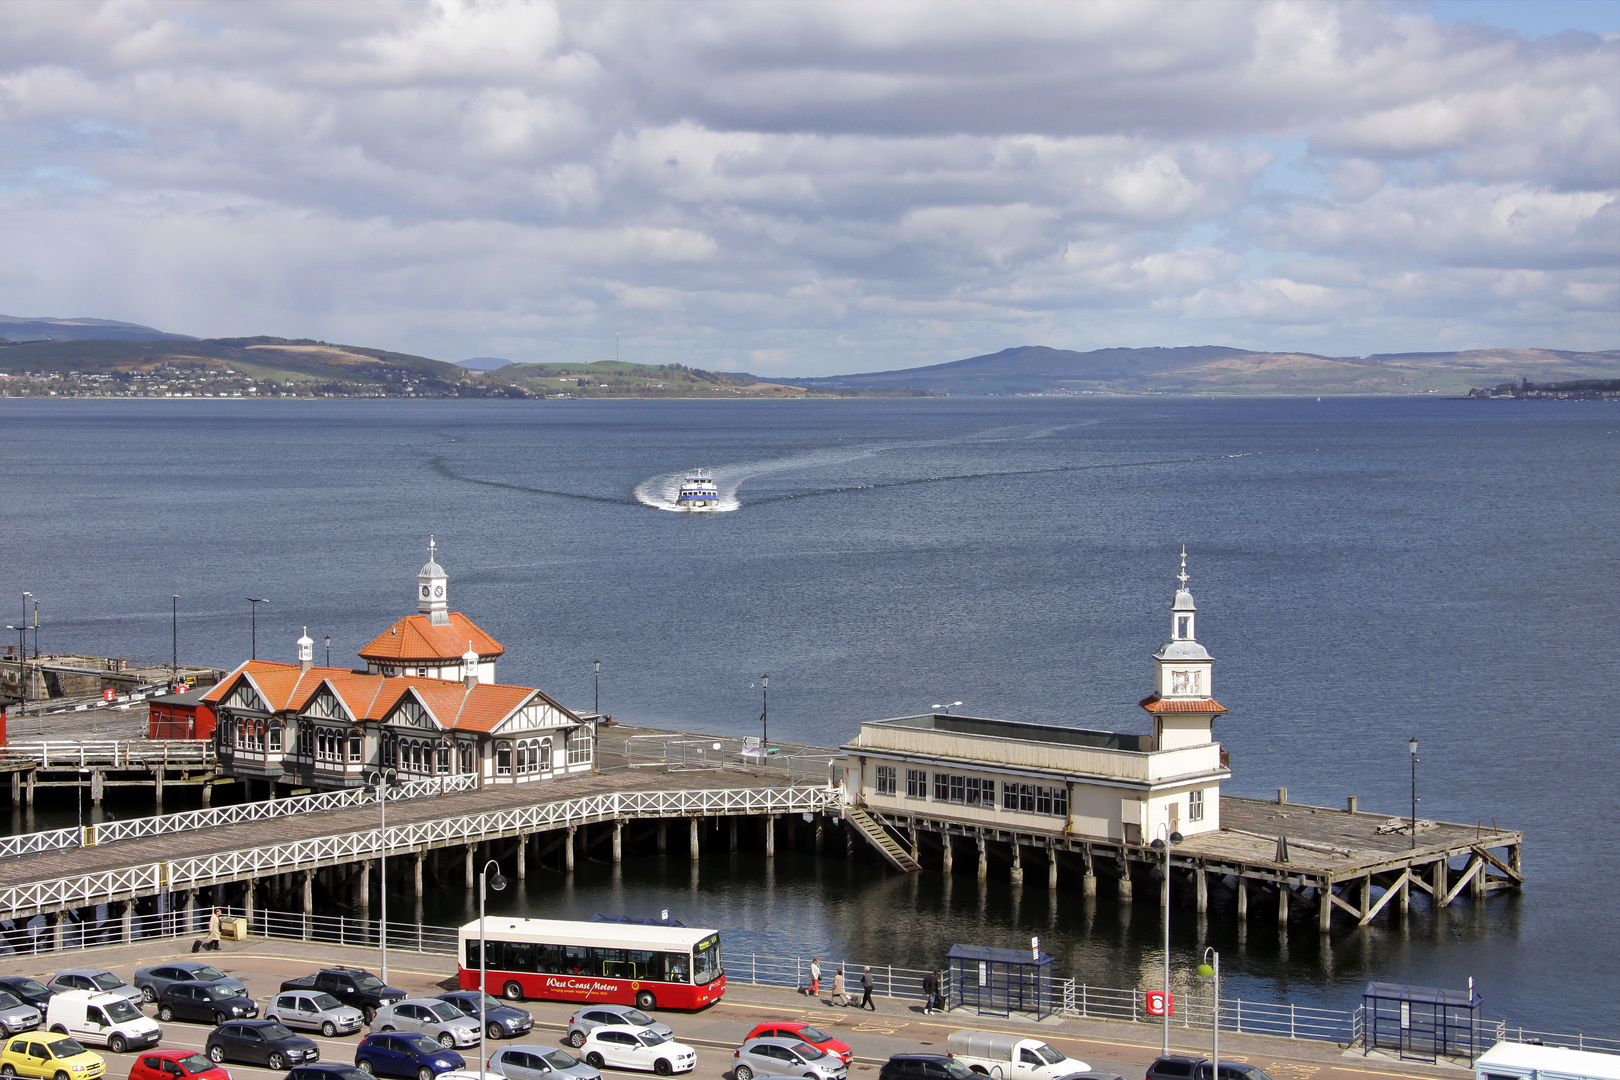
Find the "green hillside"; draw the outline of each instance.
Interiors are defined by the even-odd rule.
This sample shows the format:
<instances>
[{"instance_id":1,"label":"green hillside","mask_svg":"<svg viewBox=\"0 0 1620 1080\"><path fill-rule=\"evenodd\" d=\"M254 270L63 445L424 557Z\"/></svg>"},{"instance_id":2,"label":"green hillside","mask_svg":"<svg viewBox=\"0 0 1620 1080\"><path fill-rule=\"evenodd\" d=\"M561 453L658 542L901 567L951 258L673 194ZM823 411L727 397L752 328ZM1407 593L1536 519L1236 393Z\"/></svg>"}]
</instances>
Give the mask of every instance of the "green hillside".
<instances>
[{"instance_id":1,"label":"green hillside","mask_svg":"<svg viewBox=\"0 0 1620 1080\"><path fill-rule=\"evenodd\" d=\"M708 371L677 364L651 365L614 361L597 361L586 363L514 364L486 373L487 381L513 386L531 394L557 395L562 394L579 397L690 397L711 394L715 396L803 396L805 392L801 387L763 382L747 375Z\"/></svg>"}]
</instances>

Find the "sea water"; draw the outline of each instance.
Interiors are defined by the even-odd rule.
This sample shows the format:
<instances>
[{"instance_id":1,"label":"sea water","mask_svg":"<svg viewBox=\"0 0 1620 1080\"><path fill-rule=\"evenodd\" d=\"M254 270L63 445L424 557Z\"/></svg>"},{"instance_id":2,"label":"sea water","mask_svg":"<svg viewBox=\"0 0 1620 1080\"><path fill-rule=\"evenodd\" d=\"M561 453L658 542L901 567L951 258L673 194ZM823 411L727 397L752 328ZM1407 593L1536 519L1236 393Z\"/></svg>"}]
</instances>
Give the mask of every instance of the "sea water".
<instances>
[{"instance_id":1,"label":"sea water","mask_svg":"<svg viewBox=\"0 0 1620 1080\"><path fill-rule=\"evenodd\" d=\"M1171 954L1181 980L1206 944L1220 948L1233 995L1350 1008L1369 978L1480 989L1489 1013L1529 1027L1616 1035L1620 813L1616 808L1614 544L1620 529L1619 411L1611 404L1382 399L1156 399L1034 398L752 402L474 402L2 401L0 595L41 599L41 648L162 659L170 653L170 594L179 594L181 660L230 668L249 654L249 596L259 597L259 656L290 661L303 628L339 663L414 605L415 575L435 535L453 603L506 645L499 676L591 708L593 659L602 660L601 709L627 722L736 734L759 732L762 674L769 673L772 738L837 747L866 721L962 700L961 713L1130 731L1150 730L1136 702L1151 690L1151 653L1165 638L1183 543L1223 716L1216 733L1233 758L1227 793L1339 806L1403 815L1410 811L1409 736L1419 738L1421 815L1525 830L1525 891L1335 934L1326 948L1303 922L1284 943L1267 917L1240 928L1222 903L1204 920L1178 907ZM723 930L729 949L931 967L953 941L1023 948L1038 933L1063 974L1108 987L1156 982L1162 960L1157 904L1126 906L1035 885L890 875L873 864L780 850L775 863L712 851L693 878L684 856L612 867L586 861L570 883L543 869L491 908L547 915L660 911ZM684 469L712 469L729 513L660 513ZM456 923L471 910L461 891L427 898L426 917Z\"/></svg>"}]
</instances>

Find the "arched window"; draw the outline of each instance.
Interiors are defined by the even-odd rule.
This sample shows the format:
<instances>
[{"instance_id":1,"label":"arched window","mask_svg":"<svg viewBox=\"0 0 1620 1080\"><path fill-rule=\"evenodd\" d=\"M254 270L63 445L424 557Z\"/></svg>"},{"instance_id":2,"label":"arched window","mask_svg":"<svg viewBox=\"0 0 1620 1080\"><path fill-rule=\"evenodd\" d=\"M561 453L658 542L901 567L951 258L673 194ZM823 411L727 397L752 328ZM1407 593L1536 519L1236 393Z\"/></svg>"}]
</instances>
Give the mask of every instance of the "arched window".
<instances>
[{"instance_id":1,"label":"arched window","mask_svg":"<svg viewBox=\"0 0 1620 1080\"><path fill-rule=\"evenodd\" d=\"M511 776L513 768L513 747L509 741L501 741L496 744L496 766L495 771L497 776Z\"/></svg>"},{"instance_id":2,"label":"arched window","mask_svg":"<svg viewBox=\"0 0 1620 1080\"><path fill-rule=\"evenodd\" d=\"M475 771L475 745L468 742L460 742L458 746L458 773L471 773Z\"/></svg>"},{"instance_id":3,"label":"arched window","mask_svg":"<svg viewBox=\"0 0 1620 1080\"><path fill-rule=\"evenodd\" d=\"M267 748L269 752L281 753L283 746L284 724L278 720L269 724L267 728Z\"/></svg>"},{"instance_id":4,"label":"arched window","mask_svg":"<svg viewBox=\"0 0 1620 1080\"><path fill-rule=\"evenodd\" d=\"M353 763L360 763L363 759L363 734L359 728L352 728L348 734L348 762Z\"/></svg>"}]
</instances>

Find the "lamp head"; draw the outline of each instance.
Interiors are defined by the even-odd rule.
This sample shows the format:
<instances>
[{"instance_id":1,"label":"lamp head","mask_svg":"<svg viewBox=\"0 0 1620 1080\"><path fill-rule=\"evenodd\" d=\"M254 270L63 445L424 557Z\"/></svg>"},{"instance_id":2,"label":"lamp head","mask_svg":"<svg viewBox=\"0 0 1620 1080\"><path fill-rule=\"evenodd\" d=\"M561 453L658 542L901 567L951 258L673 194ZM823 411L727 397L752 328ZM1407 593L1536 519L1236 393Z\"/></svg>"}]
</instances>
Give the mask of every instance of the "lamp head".
<instances>
[{"instance_id":1,"label":"lamp head","mask_svg":"<svg viewBox=\"0 0 1620 1080\"><path fill-rule=\"evenodd\" d=\"M768 688L769 680L769 675L767 674L761 676L761 680L762 686Z\"/></svg>"},{"instance_id":2,"label":"lamp head","mask_svg":"<svg viewBox=\"0 0 1620 1080\"><path fill-rule=\"evenodd\" d=\"M1184 838L1182 834L1177 831L1172 831L1169 838L1172 843L1178 844L1182 842Z\"/></svg>"},{"instance_id":3,"label":"lamp head","mask_svg":"<svg viewBox=\"0 0 1620 1080\"><path fill-rule=\"evenodd\" d=\"M1417 741L1415 737L1412 737L1409 741L1409 751L1411 755L1415 757L1417 754Z\"/></svg>"},{"instance_id":4,"label":"lamp head","mask_svg":"<svg viewBox=\"0 0 1620 1080\"><path fill-rule=\"evenodd\" d=\"M1150 847L1158 851L1162 851L1165 846L1165 841L1161 838L1156 838L1151 841Z\"/></svg>"},{"instance_id":5,"label":"lamp head","mask_svg":"<svg viewBox=\"0 0 1620 1080\"><path fill-rule=\"evenodd\" d=\"M1197 975L1201 977L1208 978L1213 977L1214 973L1213 967L1209 964L1205 963L1201 963L1196 970Z\"/></svg>"},{"instance_id":6,"label":"lamp head","mask_svg":"<svg viewBox=\"0 0 1620 1080\"><path fill-rule=\"evenodd\" d=\"M490 888L495 891L503 891L507 884L507 879L497 871L495 875L489 879L488 883Z\"/></svg>"}]
</instances>

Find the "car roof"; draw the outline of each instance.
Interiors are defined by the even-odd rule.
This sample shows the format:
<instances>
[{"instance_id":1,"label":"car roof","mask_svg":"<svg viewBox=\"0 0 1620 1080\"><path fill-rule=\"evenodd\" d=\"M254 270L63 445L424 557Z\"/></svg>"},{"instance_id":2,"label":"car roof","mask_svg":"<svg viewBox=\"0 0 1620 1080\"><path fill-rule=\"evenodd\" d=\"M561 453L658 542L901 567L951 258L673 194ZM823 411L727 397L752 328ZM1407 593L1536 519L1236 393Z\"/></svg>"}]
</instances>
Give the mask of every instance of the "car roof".
<instances>
[{"instance_id":1,"label":"car roof","mask_svg":"<svg viewBox=\"0 0 1620 1080\"><path fill-rule=\"evenodd\" d=\"M299 1069L312 1070L326 1072L355 1071L357 1067L352 1064L341 1062L316 1062L295 1066Z\"/></svg>"},{"instance_id":2,"label":"car roof","mask_svg":"<svg viewBox=\"0 0 1620 1080\"><path fill-rule=\"evenodd\" d=\"M796 1044L809 1045L806 1041L796 1036L786 1037L770 1036L755 1038L751 1037L746 1040L744 1044L773 1045L790 1047Z\"/></svg>"},{"instance_id":3,"label":"car roof","mask_svg":"<svg viewBox=\"0 0 1620 1080\"><path fill-rule=\"evenodd\" d=\"M54 977L58 978L64 975L88 975L113 974L105 969L89 968L69 968L59 970Z\"/></svg>"},{"instance_id":4,"label":"car roof","mask_svg":"<svg viewBox=\"0 0 1620 1080\"><path fill-rule=\"evenodd\" d=\"M892 1055L889 1061L902 1060L916 1060L942 1062L954 1060L950 1055L919 1053L901 1053Z\"/></svg>"},{"instance_id":5,"label":"car roof","mask_svg":"<svg viewBox=\"0 0 1620 1080\"><path fill-rule=\"evenodd\" d=\"M600 1025L591 1031L591 1037L603 1032L614 1031L625 1032L633 1034L639 1034L645 1032L652 1032L656 1033L650 1025L622 1024L615 1025L611 1024Z\"/></svg>"},{"instance_id":6,"label":"car roof","mask_svg":"<svg viewBox=\"0 0 1620 1080\"><path fill-rule=\"evenodd\" d=\"M1209 1059L1185 1055L1162 1055L1155 1059L1154 1065L1162 1062L1172 1062L1196 1064L1204 1063Z\"/></svg>"}]
</instances>

